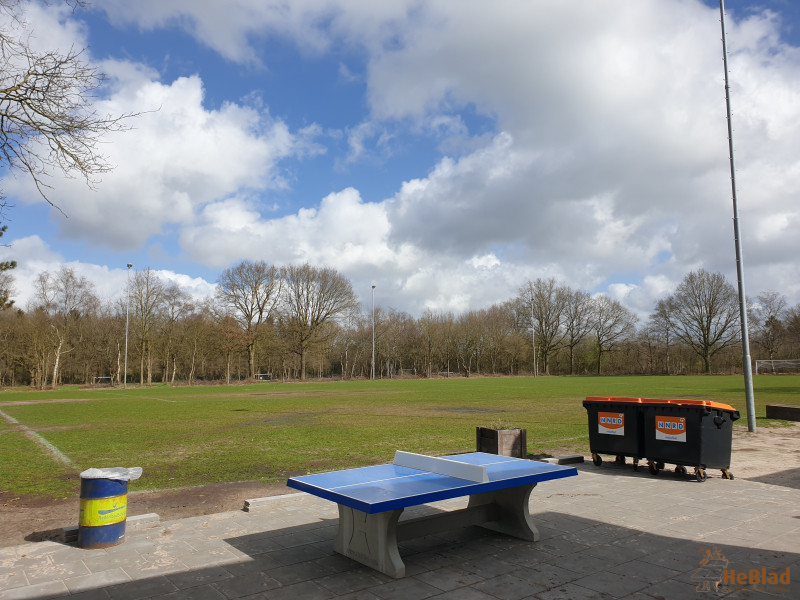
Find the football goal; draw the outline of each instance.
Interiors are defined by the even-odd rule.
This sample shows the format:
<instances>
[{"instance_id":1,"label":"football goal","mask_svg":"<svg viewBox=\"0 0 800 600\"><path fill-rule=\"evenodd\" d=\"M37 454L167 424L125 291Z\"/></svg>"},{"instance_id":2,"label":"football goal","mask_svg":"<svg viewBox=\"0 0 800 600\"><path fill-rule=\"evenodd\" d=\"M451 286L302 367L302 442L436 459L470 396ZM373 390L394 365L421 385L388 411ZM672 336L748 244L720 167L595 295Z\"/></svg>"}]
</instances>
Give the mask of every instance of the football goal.
<instances>
[{"instance_id":1,"label":"football goal","mask_svg":"<svg viewBox=\"0 0 800 600\"><path fill-rule=\"evenodd\" d=\"M778 360L755 360L755 374L800 374L800 359L782 359Z\"/></svg>"}]
</instances>

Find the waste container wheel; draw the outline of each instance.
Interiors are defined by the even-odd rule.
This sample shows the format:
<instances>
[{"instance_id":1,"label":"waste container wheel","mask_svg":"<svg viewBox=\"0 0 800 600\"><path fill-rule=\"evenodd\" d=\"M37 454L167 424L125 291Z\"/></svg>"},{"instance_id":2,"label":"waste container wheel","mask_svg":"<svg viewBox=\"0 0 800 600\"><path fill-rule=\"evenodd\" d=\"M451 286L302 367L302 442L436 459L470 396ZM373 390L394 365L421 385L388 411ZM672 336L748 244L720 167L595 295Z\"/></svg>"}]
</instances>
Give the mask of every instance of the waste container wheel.
<instances>
[{"instance_id":1,"label":"waste container wheel","mask_svg":"<svg viewBox=\"0 0 800 600\"><path fill-rule=\"evenodd\" d=\"M661 461L657 461L657 467L660 471L661 470L665 468L665 463Z\"/></svg>"},{"instance_id":2,"label":"waste container wheel","mask_svg":"<svg viewBox=\"0 0 800 600\"><path fill-rule=\"evenodd\" d=\"M684 477L687 473L685 466L681 465L677 465L675 468L675 473Z\"/></svg>"},{"instance_id":3,"label":"waste container wheel","mask_svg":"<svg viewBox=\"0 0 800 600\"><path fill-rule=\"evenodd\" d=\"M624 455L616 455L615 459L615 463L620 464L625 464L626 458Z\"/></svg>"},{"instance_id":4,"label":"waste container wheel","mask_svg":"<svg viewBox=\"0 0 800 600\"><path fill-rule=\"evenodd\" d=\"M592 453L592 460L595 466L599 466L598 467L602 465L603 461L602 457L598 454L596 453Z\"/></svg>"},{"instance_id":5,"label":"waste container wheel","mask_svg":"<svg viewBox=\"0 0 800 600\"><path fill-rule=\"evenodd\" d=\"M658 474L660 470L659 463L654 461L649 461L648 464L648 468L649 472L653 475L658 475Z\"/></svg>"},{"instance_id":6,"label":"waste container wheel","mask_svg":"<svg viewBox=\"0 0 800 600\"><path fill-rule=\"evenodd\" d=\"M634 471L638 471L639 469L639 461L640 459L636 457L633 457L633 469Z\"/></svg>"},{"instance_id":7,"label":"waste container wheel","mask_svg":"<svg viewBox=\"0 0 800 600\"><path fill-rule=\"evenodd\" d=\"M733 474L727 469L722 469L722 478L724 479L733 480L734 478Z\"/></svg>"},{"instance_id":8,"label":"waste container wheel","mask_svg":"<svg viewBox=\"0 0 800 600\"><path fill-rule=\"evenodd\" d=\"M695 471L695 475L698 482L703 482L707 480L707 475L706 470L700 467L697 467Z\"/></svg>"}]
</instances>

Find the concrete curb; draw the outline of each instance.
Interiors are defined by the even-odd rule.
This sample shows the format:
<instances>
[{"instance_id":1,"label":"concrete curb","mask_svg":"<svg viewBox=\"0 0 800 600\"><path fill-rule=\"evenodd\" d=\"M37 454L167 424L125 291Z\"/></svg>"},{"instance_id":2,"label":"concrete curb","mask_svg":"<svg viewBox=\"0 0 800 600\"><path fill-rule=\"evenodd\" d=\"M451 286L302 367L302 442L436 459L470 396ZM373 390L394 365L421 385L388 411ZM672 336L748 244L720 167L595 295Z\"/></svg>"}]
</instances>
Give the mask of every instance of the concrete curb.
<instances>
[{"instance_id":1,"label":"concrete curb","mask_svg":"<svg viewBox=\"0 0 800 600\"><path fill-rule=\"evenodd\" d=\"M245 500L242 510L245 512L250 512L270 507L274 502L300 496L308 496L301 492L296 493L286 494Z\"/></svg>"}]
</instances>

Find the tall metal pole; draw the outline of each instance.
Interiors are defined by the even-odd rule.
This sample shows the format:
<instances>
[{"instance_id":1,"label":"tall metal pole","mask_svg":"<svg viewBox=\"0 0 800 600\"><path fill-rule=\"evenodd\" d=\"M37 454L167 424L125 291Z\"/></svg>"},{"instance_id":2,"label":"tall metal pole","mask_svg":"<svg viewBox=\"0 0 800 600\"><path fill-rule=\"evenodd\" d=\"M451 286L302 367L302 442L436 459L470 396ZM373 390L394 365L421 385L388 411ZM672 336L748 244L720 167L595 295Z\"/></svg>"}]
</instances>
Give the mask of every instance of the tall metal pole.
<instances>
[{"instance_id":1,"label":"tall metal pole","mask_svg":"<svg viewBox=\"0 0 800 600\"><path fill-rule=\"evenodd\" d=\"M531 303L531 323L532 339L533 361L533 374L534 378L538 376L537 361L536 349L535 334L535 324L534 319L533 300Z\"/></svg>"},{"instance_id":2,"label":"tall metal pole","mask_svg":"<svg viewBox=\"0 0 800 600\"><path fill-rule=\"evenodd\" d=\"M724 0L720 0L720 9L723 57L725 76L725 82L729 151L733 209L733 217L735 244L742 341L743 362L748 430L750 432L756 432L756 424L751 361L749 347L749 338L747 317L741 241L739 226L738 206L736 190L734 152L729 79L728 72Z\"/></svg>"},{"instance_id":3,"label":"tall metal pole","mask_svg":"<svg viewBox=\"0 0 800 600\"><path fill-rule=\"evenodd\" d=\"M127 263L127 270L126 303L126 318L125 341L124 379L122 388L127 389L127 373L128 351L129 316L130 296L130 271L133 265L131 263Z\"/></svg>"},{"instance_id":4,"label":"tall metal pole","mask_svg":"<svg viewBox=\"0 0 800 600\"><path fill-rule=\"evenodd\" d=\"M371 375L371 380L374 381L375 379L375 312L374 295L375 285L372 285L372 350Z\"/></svg>"}]
</instances>

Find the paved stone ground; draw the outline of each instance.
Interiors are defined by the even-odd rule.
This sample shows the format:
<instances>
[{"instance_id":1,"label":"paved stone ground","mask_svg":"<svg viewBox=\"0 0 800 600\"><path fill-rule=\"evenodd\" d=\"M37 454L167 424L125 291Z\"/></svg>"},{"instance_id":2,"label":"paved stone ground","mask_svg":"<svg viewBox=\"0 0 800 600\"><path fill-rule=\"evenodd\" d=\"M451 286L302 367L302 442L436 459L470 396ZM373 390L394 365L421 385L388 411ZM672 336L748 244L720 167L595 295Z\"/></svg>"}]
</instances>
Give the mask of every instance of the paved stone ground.
<instances>
[{"instance_id":1,"label":"paved stone ground","mask_svg":"<svg viewBox=\"0 0 800 600\"><path fill-rule=\"evenodd\" d=\"M0 548L0 598L145 599L306 599L347 598L355 600L400 599L516 600L526 598L542 600L716 598L747 600L800 597L800 491L796 487L744 480L724 481L715 471L704 484L663 471L657 478L646 471L606 463L599 469L590 464L579 465L579 477L541 483L533 493L531 509L543 539L533 544L473 527L403 543L400 548L409 575L396 581L331 551L338 513L334 504L303 494L276 497L267 508L251 513L236 511L159 523L152 528L128 532L125 543L107 550L86 550L52 541ZM717 591L698 591L697 586L720 577L724 563L734 573L783 574L789 569L789 585L722 584ZM461 508L465 500L443 502L407 513ZM716 553L717 560L706 569L700 567L706 549Z\"/></svg>"}]
</instances>

